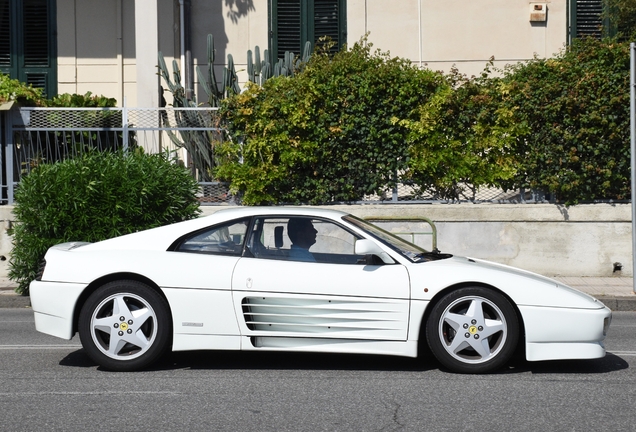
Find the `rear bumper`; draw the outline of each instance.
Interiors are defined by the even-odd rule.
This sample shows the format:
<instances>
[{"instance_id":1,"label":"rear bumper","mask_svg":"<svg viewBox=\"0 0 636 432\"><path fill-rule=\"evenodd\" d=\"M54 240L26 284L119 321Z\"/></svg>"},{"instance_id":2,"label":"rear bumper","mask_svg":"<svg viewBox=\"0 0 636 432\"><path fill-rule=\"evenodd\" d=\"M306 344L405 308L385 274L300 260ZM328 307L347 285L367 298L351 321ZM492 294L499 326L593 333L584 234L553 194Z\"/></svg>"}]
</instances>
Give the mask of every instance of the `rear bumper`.
<instances>
[{"instance_id":1,"label":"rear bumper","mask_svg":"<svg viewBox=\"0 0 636 432\"><path fill-rule=\"evenodd\" d=\"M78 300L81 294L87 285L80 284L53 282L33 281L30 285L30 296L32 308L34 312L35 326L37 331L64 339L70 340L74 334L73 327L73 321L75 308Z\"/></svg>"}]
</instances>

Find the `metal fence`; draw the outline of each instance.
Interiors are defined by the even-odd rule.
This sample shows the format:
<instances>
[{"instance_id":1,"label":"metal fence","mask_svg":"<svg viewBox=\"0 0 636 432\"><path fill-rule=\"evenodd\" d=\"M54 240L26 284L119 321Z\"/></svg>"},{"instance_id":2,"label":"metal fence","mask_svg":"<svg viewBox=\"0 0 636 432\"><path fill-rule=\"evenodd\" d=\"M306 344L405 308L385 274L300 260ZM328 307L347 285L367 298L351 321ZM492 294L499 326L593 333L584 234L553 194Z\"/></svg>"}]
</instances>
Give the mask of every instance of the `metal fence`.
<instances>
[{"instance_id":1,"label":"metal fence","mask_svg":"<svg viewBox=\"0 0 636 432\"><path fill-rule=\"evenodd\" d=\"M2 191L0 202L12 204L15 189L19 186L20 179L40 163L57 161L78 156L92 148L102 151L113 150L126 150L140 146L146 153L174 152L185 165L190 166L187 153L184 148L183 137L196 132L220 132L217 108L21 108L8 113L4 123L5 130L2 151ZM202 204L216 204L230 202L227 184L217 182L200 182L199 198Z\"/></svg>"},{"instance_id":2,"label":"metal fence","mask_svg":"<svg viewBox=\"0 0 636 432\"><path fill-rule=\"evenodd\" d=\"M2 178L0 203L12 204L15 189L19 186L20 179L39 163L52 162L74 157L90 149L106 150L127 149L139 146L149 153L168 151L175 152L180 160L187 166L191 166L183 141L188 139L198 132L220 134L218 109L214 108L22 108L8 112L5 118L2 151ZM459 202L525 203L545 201L545 197L528 191L505 191L498 189L475 189L467 185L459 185L463 192ZM397 188L387 189L383 194L364 196L360 203L444 203L449 202L428 194L419 194L414 186L400 183ZM230 196L227 184L219 182L202 182L199 194L201 205L215 205L235 202L234 197Z\"/></svg>"}]
</instances>

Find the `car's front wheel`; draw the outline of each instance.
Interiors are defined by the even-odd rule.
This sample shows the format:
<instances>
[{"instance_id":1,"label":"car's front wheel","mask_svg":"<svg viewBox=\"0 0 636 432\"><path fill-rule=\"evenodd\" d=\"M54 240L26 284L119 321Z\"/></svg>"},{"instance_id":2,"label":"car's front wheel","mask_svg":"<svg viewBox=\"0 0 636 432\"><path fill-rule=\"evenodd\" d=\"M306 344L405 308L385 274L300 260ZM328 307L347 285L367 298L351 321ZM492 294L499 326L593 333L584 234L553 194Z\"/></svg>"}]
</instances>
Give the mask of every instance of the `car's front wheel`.
<instances>
[{"instance_id":1,"label":"car's front wheel","mask_svg":"<svg viewBox=\"0 0 636 432\"><path fill-rule=\"evenodd\" d=\"M104 368L115 371L130 371L144 368L156 360L168 347L171 334L171 319L168 305L165 299L150 287L137 281L125 280L111 282L97 289L86 301L80 313L78 327L81 342L88 355L97 363Z\"/></svg>"},{"instance_id":2,"label":"car's front wheel","mask_svg":"<svg viewBox=\"0 0 636 432\"><path fill-rule=\"evenodd\" d=\"M494 290L482 287L466 287L450 292L434 305L427 321L426 336L431 351L441 364L454 372L465 373L487 373L499 369L507 363L514 353L519 339L519 324L516 312L508 299Z\"/></svg>"}]
</instances>

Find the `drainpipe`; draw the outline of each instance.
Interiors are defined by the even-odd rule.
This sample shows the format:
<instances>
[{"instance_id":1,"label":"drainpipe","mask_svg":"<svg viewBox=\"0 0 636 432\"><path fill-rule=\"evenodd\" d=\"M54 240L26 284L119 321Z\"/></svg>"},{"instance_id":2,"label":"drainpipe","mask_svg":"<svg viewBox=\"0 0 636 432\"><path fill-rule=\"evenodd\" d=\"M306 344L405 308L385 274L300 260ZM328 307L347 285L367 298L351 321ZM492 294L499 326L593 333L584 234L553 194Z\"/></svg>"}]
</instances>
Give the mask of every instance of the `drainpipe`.
<instances>
[{"instance_id":1,"label":"drainpipe","mask_svg":"<svg viewBox=\"0 0 636 432\"><path fill-rule=\"evenodd\" d=\"M191 36L190 32L191 22L191 0L179 0L180 24L180 53L181 75L181 84L184 89L186 98L191 99L193 98L193 68L191 52Z\"/></svg>"},{"instance_id":2,"label":"drainpipe","mask_svg":"<svg viewBox=\"0 0 636 432\"><path fill-rule=\"evenodd\" d=\"M124 99L124 73L123 50L123 0L119 0L117 4L117 62L118 74L117 79L118 95L117 99L119 104L123 107Z\"/></svg>"},{"instance_id":3,"label":"drainpipe","mask_svg":"<svg viewBox=\"0 0 636 432\"><path fill-rule=\"evenodd\" d=\"M184 0L179 0L179 18L180 40L180 65L182 73L181 74L181 80L180 84L185 88L185 39L184 41L185 33L185 21Z\"/></svg>"},{"instance_id":4,"label":"drainpipe","mask_svg":"<svg viewBox=\"0 0 636 432\"><path fill-rule=\"evenodd\" d=\"M418 2L418 15L419 33L418 37L419 43L419 65L420 69L422 68L423 64L423 55L422 48L423 50L422 31L422 1L420 0Z\"/></svg>"}]
</instances>

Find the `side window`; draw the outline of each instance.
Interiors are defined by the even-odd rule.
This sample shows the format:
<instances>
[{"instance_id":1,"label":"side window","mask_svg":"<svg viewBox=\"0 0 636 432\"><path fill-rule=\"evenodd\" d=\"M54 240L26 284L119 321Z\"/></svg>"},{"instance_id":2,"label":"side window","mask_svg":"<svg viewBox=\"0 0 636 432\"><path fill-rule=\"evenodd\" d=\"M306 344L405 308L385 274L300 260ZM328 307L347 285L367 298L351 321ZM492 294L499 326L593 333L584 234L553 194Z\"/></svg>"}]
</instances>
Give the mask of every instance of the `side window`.
<instances>
[{"instance_id":1,"label":"side window","mask_svg":"<svg viewBox=\"0 0 636 432\"><path fill-rule=\"evenodd\" d=\"M349 264L361 263L362 256L355 255L354 249L357 236L331 221L321 219L300 217L257 218L247 249L257 258L326 263Z\"/></svg>"},{"instance_id":2,"label":"side window","mask_svg":"<svg viewBox=\"0 0 636 432\"><path fill-rule=\"evenodd\" d=\"M212 254L235 255L241 255L249 222L249 218L208 228L204 230L198 231L183 239L175 250L181 252L206 253Z\"/></svg>"}]
</instances>

